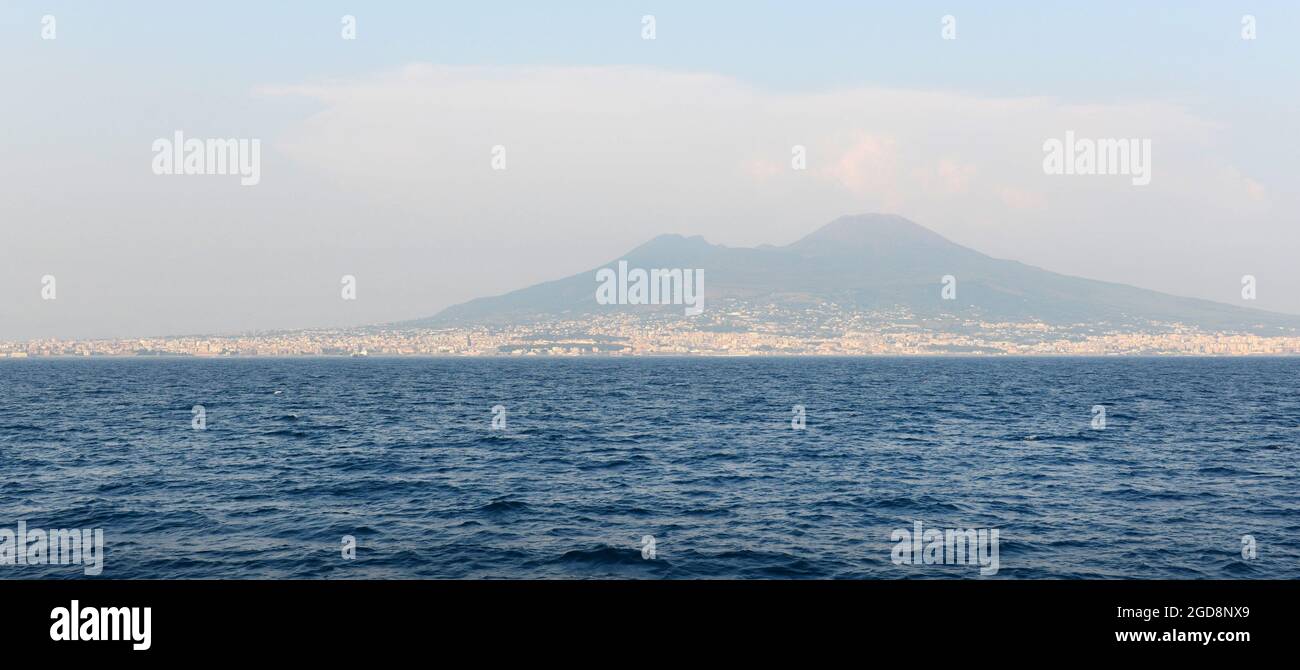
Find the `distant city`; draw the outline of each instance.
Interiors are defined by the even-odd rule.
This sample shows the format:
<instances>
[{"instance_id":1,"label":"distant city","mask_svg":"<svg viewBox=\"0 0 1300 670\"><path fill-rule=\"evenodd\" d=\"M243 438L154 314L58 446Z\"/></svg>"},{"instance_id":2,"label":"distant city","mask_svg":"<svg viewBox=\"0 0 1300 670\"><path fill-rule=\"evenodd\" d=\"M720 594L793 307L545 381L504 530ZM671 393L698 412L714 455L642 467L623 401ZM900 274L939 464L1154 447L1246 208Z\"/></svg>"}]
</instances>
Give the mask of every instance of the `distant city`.
<instances>
[{"instance_id":1,"label":"distant city","mask_svg":"<svg viewBox=\"0 0 1300 670\"><path fill-rule=\"evenodd\" d=\"M205 335L88 340L58 339L0 342L0 358L173 356L182 357L323 356L659 356L684 355L729 356L990 355L1300 355L1300 336L1289 330L1274 336L1240 332L1217 332L1178 322L1151 322L1144 326L1097 324L1054 325L1041 322L991 322L950 317L940 320L918 317L903 308L868 313L827 303L796 310L784 305L723 301L703 314L691 317L667 311L623 312L500 326L472 325L436 328L388 326L260 332L235 335Z\"/></svg>"},{"instance_id":2,"label":"distant city","mask_svg":"<svg viewBox=\"0 0 1300 670\"><path fill-rule=\"evenodd\" d=\"M297 330L263 330L245 333L108 339L41 339L0 342L0 358L126 356L237 357L266 356L740 356L983 355L1168 355L1227 356L1300 354L1300 317L1063 275L1013 261L997 259L952 242L914 222L890 213L842 216L786 247L731 248L709 243L699 236L659 235L602 268L451 306L430 317L383 325ZM341 300L355 299L355 277L344 276ZM1243 280L1243 303L1253 298L1253 276Z\"/></svg>"}]
</instances>

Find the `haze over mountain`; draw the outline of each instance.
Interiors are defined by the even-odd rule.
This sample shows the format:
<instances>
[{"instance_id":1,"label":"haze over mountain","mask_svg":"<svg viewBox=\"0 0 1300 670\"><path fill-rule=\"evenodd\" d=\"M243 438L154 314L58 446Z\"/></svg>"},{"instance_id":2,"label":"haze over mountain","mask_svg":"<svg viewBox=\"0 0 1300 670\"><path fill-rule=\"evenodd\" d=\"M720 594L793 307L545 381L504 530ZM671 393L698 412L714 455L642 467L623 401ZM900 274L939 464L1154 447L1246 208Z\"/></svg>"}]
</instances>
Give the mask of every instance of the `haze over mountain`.
<instances>
[{"instance_id":1,"label":"haze over mountain","mask_svg":"<svg viewBox=\"0 0 1300 670\"><path fill-rule=\"evenodd\" d=\"M1300 317L1184 297L1118 284L1064 275L1010 260L997 259L950 241L924 227L896 215L868 214L841 217L790 245L734 248L711 244L698 236L662 235L587 272L451 307L434 316L400 325L410 326L502 325L577 318L589 314L644 310L681 310L681 306L601 305L595 299L597 269L616 268L619 260L627 260L629 268L703 268L706 311L730 300L795 307L834 303L842 308L872 312L904 309L927 322L968 319L1020 322L1038 321L1052 325L1101 324L1132 327L1154 322L1178 322L1210 330L1270 333L1300 327ZM956 300L941 300L941 281L946 274L956 277Z\"/></svg>"}]
</instances>

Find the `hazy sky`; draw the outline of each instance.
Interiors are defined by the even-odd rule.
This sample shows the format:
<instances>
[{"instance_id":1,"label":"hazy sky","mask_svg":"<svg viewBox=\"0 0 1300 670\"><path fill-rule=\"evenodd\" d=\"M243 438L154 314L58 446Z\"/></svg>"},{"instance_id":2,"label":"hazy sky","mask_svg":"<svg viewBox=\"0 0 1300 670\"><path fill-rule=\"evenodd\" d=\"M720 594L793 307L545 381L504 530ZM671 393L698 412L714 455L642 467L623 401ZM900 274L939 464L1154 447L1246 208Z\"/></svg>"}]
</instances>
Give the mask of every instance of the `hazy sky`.
<instances>
[{"instance_id":1,"label":"hazy sky","mask_svg":"<svg viewBox=\"0 0 1300 670\"><path fill-rule=\"evenodd\" d=\"M0 11L0 338L137 336L361 324L428 316L451 304L589 270L662 232L697 234L724 245L788 244L843 213L896 212L979 251L1071 274L1236 303L1244 273L1259 278L1257 307L1300 314L1300 195L1294 185L1300 156L1300 4L1293 2L891 3L847 2L525 2L329 2L115 3L8 0ZM152 143L181 129L187 137L261 139L261 182L243 187L235 176L158 176L151 171ZM1152 183L1135 187L1128 177L1045 175L1042 143L1072 130L1078 137L1150 139ZM356 275L358 300L340 300L340 276ZM57 277L58 299L40 300L43 275ZM807 170L790 169L793 145L807 147ZM356 16L357 39L341 39L341 16ZM1257 40L1241 39L1243 14L1256 16ZM942 16L955 16L957 40L941 39ZM642 40L642 15L655 15L656 40ZM42 40L42 16L55 16L56 39ZM491 169L495 145L505 146L507 170Z\"/></svg>"}]
</instances>

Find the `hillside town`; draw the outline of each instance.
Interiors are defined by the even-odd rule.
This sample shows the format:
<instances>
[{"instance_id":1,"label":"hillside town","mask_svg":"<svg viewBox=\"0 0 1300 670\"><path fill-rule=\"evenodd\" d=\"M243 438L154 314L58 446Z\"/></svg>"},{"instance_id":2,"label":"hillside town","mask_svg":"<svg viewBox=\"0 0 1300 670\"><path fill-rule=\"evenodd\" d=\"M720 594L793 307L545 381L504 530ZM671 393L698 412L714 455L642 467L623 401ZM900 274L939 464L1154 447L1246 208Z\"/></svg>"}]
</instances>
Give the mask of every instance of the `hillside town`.
<instances>
[{"instance_id":1,"label":"hillside town","mask_svg":"<svg viewBox=\"0 0 1300 670\"><path fill-rule=\"evenodd\" d=\"M900 310L884 312L853 312L825 304L802 310L732 304L693 318L667 312L637 313L623 312L495 326L475 325L422 328L388 326L280 331L228 335L99 339L40 339L18 342L0 342L0 358L180 356L184 357L403 356L792 356L933 355L1026 355L1030 356L1165 355L1227 356L1300 354L1300 333L1209 332L1180 323L1153 323L1140 326L1095 324L1050 325L1042 322L925 321Z\"/></svg>"}]
</instances>

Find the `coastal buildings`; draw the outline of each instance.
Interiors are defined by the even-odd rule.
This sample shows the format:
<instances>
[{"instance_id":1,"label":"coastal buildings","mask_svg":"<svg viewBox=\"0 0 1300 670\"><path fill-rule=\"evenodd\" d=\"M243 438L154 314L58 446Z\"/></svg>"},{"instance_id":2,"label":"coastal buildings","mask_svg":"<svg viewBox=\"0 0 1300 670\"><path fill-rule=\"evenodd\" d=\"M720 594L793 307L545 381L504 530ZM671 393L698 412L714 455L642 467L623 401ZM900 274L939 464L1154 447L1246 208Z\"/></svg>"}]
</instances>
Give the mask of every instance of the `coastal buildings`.
<instances>
[{"instance_id":1,"label":"coastal buildings","mask_svg":"<svg viewBox=\"0 0 1300 670\"><path fill-rule=\"evenodd\" d=\"M951 320L938 324L919 321L900 311L867 313L846 311L824 304L803 311L736 305L694 317L662 313L645 314L617 313L535 323L488 327L408 328L377 327L268 332L225 336L164 337L103 340L40 339L22 342L0 342L0 358L173 356L202 357L292 356L394 356L641 356L688 355L722 356L989 355L1300 355L1300 334L1212 333L1179 323L1133 325L1078 324L1062 327L1036 322L1015 323Z\"/></svg>"}]
</instances>

